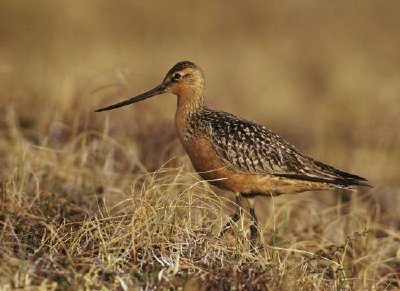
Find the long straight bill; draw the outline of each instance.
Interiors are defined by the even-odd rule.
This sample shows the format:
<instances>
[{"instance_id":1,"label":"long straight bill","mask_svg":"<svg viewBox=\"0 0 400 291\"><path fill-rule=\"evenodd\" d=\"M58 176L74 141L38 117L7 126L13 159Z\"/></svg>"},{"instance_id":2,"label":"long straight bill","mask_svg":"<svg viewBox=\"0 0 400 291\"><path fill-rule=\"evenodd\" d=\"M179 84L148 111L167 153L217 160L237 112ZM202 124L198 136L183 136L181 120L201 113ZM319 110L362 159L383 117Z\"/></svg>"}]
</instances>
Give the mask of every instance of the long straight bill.
<instances>
[{"instance_id":1,"label":"long straight bill","mask_svg":"<svg viewBox=\"0 0 400 291\"><path fill-rule=\"evenodd\" d=\"M104 111L111 110L128 105L134 103L141 101L154 96L157 95L165 93L166 87L164 84L162 84L144 93L121 102L102 108L96 110L95 112L100 112Z\"/></svg>"}]
</instances>

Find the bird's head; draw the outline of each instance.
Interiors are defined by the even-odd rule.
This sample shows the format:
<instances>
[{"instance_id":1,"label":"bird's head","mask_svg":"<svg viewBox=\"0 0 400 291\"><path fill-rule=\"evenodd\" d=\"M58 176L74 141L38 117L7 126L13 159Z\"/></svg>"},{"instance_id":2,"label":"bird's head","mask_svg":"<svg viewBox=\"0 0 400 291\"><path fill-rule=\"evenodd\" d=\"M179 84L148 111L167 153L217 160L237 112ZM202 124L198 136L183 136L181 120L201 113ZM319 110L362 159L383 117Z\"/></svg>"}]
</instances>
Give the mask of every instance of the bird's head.
<instances>
[{"instance_id":1,"label":"bird's head","mask_svg":"<svg viewBox=\"0 0 400 291\"><path fill-rule=\"evenodd\" d=\"M146 92L139 95L118 103L96 110L98 112L110 110L125 106L130 104L135 103L154 96L166 93L171 93L176 95L180 98L187 99L194 98L199 95L203 100L204 90L204 76L200 67L192 62L188 61L182 61L173 66L166 75L162 83L154 88Z\"/></svg>"}]
</instances>

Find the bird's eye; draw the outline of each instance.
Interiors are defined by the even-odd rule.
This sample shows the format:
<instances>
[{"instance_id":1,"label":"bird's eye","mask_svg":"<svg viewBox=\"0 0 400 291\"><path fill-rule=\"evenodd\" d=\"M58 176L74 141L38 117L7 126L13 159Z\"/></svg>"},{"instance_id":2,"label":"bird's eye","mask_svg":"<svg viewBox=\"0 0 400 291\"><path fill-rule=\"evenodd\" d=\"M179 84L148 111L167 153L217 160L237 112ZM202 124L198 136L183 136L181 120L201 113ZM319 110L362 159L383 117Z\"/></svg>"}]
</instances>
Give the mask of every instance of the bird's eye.
<instances>
[{"instance_id":1,"label":"bird's eye","mask_svg":"<svg viewBox=\"0 0 400 291\"><path fill-rule=\"evenodd\" d=\"M173 78L176 80L180 79L182 76L181 74L177 73L175 74L174 74Z\"/></svg>"}]
</instances>

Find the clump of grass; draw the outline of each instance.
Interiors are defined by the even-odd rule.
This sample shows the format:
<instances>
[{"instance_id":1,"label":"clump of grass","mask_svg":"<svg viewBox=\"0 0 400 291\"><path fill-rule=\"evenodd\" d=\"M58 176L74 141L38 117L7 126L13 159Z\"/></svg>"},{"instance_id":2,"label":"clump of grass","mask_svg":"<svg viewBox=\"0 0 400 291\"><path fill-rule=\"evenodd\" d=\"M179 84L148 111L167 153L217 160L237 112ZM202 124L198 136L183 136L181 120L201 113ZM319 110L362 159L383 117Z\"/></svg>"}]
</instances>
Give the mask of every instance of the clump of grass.
<instances>
[{"instance_id":1,"label":"clump of grass","mask_svg":"<svg viewBox=\"0 0 400 291\"><path fill-rule=\"evenodd\" d=\"M2 174L0 188L0 283L3 288L28 288L41 286L49 289L85 287L91 289L175 288L181 286L190 289L218 289L241 288L315 290L327 289L400 288L399 258L395 258L399 248L399 233L381 223L377 203L372 203L368 193L353 197L343 204L306 203L302 196L289 196L290 204L274 197L274 220L261 227L263 236L260 248L255 254L250 251L246 219L233 228L231 232L219 239L217 234L226 221L229 208L234 205L227 199L217 194L187 168L167 167L168 163L154 172L147 172L134 153L105 132L83 127L59 142L51 133L39 142L30 141L15 114L7 117L7 138L2 145ZM305 229L298 229L298 221L308 221ZM346 228L349 235L341 240ZM309 207L305 213L296 209ZM332 239L332 233L340 239Z\"/></svg>"}]
</instances>

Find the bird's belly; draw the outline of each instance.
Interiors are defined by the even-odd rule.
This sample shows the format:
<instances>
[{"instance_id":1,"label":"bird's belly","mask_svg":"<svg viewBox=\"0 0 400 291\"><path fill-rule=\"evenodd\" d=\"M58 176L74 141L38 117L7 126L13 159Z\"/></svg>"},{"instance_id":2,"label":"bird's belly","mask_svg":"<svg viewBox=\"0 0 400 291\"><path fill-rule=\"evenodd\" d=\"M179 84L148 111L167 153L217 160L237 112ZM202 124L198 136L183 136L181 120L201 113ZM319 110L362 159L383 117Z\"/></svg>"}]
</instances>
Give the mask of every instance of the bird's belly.
<instances>
[{"instance_id":1,"label":"bird's belly","mask_svg":"<svg viewBox=\"0 0 400 291\"><path fill-rule=\"evenodd\" d=\"M225 163L218 155L214 149L210 141L202 138L198 138L182 143L192 162L194 168L202 178L206 180L211 184L223 189L238 193L247 194L254 194L277 195L287 193L293 193L311 190L328 189L327 185L319 183L310 182L288 179L284 179L264 173L260 174L256 173L246 173L235 171L230 165Z\"/></svg>"}]
</instances>

